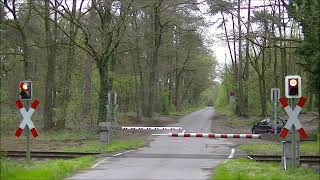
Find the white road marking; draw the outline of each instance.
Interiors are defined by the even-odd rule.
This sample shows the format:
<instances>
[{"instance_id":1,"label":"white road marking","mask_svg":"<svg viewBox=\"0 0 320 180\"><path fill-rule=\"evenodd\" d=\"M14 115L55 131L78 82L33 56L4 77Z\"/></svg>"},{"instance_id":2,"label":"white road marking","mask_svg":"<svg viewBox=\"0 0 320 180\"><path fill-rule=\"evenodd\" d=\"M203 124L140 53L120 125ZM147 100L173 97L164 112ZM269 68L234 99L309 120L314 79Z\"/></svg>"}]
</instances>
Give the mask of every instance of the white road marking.
<instances>
[{"instance_id":1,"label":"white road marking","mask_svg":"<svg viewBox=\"0 0 320 180\"><path fill-rule=\"evenodd\" d=\"M183 133L187 130L183 130L182 133Z\"/></svg>"},{"instance_id":2,"label":"white road marking","mask_svg":"<svg viewBox=\"0 0 320 180\"><path fill-rule=\"evenodd\" d=\"M124 153L116 153L118 154L114 154L113 157L119 156L120 155Z\"/></svg>"},{"instance_id":3,"label":"white road marking","mask_svg":"<svg viewBox=\"0 0 320 180\"><path fill-rule=\"evenodd\" d=\"M253 158L247 155L248 158L252 160Z\"/></svg>"},{"instance_id":4,"label":"white road marking","mask_svg":"<svg viewBox=\"0 0 320 180\"><path fill-rule=\"evenodd\" d=\"M98 166L106 160L110 158L108 157L106 158L105 158L100 161L92 166L91 168L94 168Z\"/></svg>"},{"instance_id":5,"label":"white road marking","mask_svg":"<svg viewBox=\"0 0 320 180\"><path fill-rule=\"evenodd\" d=\"M129 150L127 151L123 151L125 152L118 153L112 156L114 157L127 153L134 151L136 150Z\"/></svg>"},{"instance_id":6,"label":"white road marking","mask_svg":"<svg viewBox=\"0 0 320 180\"><path fill-rule=\"evenodd\" d=\"M109 157L107 157L103 159L92 166L91 168L94 168L98 166L107 160L111 158ZM112 157L114 157L118 156L122 154L128 153L136 150L129 150L127 151L126 151L119 153L113 155Z\"/></svg>"},{"instance_id":7,"label":"white road marking","mask_svg":"<svg viewBox=\"0 0 320 180\"><path fill-rule=\"evenodd\" d=\"M233 147L230 154L228 157L228 159L232 159L234 155L235 149Z\"/></svg>"}]
</instances>

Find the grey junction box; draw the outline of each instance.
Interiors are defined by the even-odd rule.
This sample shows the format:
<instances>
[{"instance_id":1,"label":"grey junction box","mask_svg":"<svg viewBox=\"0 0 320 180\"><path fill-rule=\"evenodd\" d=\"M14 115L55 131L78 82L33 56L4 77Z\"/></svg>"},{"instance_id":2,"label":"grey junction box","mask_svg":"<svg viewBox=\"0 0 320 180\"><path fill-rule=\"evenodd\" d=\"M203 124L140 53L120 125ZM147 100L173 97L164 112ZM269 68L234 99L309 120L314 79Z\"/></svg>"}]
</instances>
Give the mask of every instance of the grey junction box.
<instances>
[{"instance_id":1,"label":"grey junction box","mask_svg":"<svg viewBox=\"0 0 320 180\"><path fill-rule=\"evenodd\" d=\"M99 125L99 133L100 143L105 144L109 144L110 140L109 135L110 137L111 122L100 122Z\"/></svg>"}]
</instances>

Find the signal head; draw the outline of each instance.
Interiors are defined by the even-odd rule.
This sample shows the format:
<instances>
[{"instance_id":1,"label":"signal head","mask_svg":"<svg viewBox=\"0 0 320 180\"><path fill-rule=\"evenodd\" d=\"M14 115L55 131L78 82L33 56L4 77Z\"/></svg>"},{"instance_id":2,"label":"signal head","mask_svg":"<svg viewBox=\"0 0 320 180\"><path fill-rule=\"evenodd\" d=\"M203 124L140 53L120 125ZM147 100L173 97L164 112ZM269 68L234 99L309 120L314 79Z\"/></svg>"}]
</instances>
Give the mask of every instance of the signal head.
<instances>
[{"instance_id":1,"label":"signal head","mask_svg":"<svg viewBox=\"0 0 320 180\"><path fill-rule=\"evenodd\" d=\"M296 75L292 75L290 76L286 76L285 81L285 94L287 98L300 98L301 96L301 77Z\"/></svg>"},{"instance_id":2,"label":"signal head","mask_svg":"<svg viewBox=\"0 0 320 180\"><path fill-rule=\"evenodd\" d=\"M21 100L31 100L32 98L32 82L30 81L21 81L19 84L19 89L20 91L19 96Z\"/></svg>"}]
</instances>

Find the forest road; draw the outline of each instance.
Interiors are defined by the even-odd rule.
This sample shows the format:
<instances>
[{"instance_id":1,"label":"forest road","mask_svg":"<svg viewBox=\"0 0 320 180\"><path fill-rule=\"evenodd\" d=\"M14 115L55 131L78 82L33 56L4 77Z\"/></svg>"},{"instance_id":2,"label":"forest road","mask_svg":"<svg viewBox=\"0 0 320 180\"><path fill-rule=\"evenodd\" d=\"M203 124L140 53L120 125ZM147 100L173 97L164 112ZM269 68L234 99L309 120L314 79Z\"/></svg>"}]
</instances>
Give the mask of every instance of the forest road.
<instances>
[{"instance_id":1,"label":"forest road","mask_svg":"<svg viewBox=\"0 0 320 180\"><path fill-rule=\"evenodd\" d=\"M84 179L97 180L107 179L114 180L154 180L158 179L187 180L209 179L213 167L226 160L232 150L225 139L221 139L193 138L173 137L161 136L156 138L151 142L149 147L145 147L134 151L129 151L117 154L112 157L106 157L91 168L91 169L78 173L66 179L71 180L80 180ZM214 112L214 108L208 107L187 115L179 119L179 123L174 124L171 126L181 126L185 132L210 132L210 127ZM212 158L219 153L220 156L216 158ZM161 131L161 133L166 133L171 131Z\"/></svg>"}]
</instances>

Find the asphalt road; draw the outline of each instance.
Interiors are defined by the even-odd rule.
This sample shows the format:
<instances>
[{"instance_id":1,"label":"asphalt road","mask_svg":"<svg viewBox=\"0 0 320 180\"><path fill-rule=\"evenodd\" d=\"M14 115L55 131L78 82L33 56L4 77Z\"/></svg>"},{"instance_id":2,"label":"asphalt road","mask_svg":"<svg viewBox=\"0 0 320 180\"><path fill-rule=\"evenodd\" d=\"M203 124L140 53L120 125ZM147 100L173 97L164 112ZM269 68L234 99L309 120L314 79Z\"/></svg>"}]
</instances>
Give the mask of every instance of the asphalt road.
<instances>
[{"instance_id":1,"label":"asphalt road","mask_svg":"<svg viewBox=\"0 0 320 180\"><path fill-rule=\"evenodd\" d=\"M226 140L220 139L194 138L173 137L159 136L161 137L156 137L154 141L150 143L150 147L146 147L133 151L129 151L117 154L112 157L107 157L101 160L90 169L86 171L77 174L67 179L78 180L82 179L93 180L107 179L122 180L144 180L169 179L176 180L180 179L187 180L209 179L213 167L227 159L231 151L229 144ZM210 126L212 117L214 112L213 108L207 107L207 108L197 111L185 116L178 121L180 122L171 126L180 126L187 132L210 132ZM165 133L170 131L161 131Z\"/></svg>"}]
</instances>

